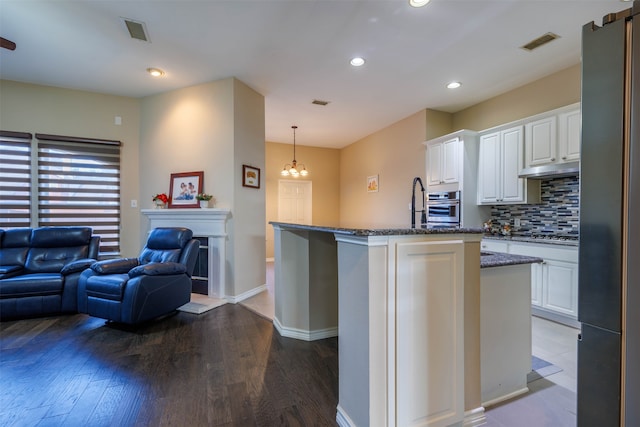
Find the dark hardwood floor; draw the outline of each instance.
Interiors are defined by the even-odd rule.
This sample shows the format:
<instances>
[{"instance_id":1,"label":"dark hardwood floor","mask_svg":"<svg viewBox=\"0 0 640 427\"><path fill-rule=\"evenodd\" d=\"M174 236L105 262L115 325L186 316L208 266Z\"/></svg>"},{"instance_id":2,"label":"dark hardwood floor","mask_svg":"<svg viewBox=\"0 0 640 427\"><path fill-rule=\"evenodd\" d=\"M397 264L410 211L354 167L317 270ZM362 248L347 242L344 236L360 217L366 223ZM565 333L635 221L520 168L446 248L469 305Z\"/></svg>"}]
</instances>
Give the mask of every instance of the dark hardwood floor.
<instances>
[{"instance_id":1,"label":"dark hardwood floor","mask_svg":"<svg viewBox=\"0 0 640 427\"><path fill-rule=\"evenodd\" d=\"M338 386L337 338L306 342L280 337L269 321L239 305L228 304L201 315L182 313L130 330L82 314L13 321L0 323L0 426L335 426Z\"/></svg>"}]
</instances>

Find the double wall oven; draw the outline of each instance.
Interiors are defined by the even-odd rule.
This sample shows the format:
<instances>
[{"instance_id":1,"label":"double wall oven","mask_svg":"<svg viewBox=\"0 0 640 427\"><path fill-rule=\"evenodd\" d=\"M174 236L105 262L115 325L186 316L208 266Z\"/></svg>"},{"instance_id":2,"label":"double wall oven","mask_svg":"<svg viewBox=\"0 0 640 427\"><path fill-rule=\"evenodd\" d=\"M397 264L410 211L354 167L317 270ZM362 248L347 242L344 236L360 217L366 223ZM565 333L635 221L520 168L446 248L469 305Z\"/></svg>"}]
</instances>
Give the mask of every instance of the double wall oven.
<instances>
[{"instance_id":1,"label":"double wall oven","mask_svg":"<svg viewBox=\"0 0 640 427\"><path fill-rule=\"evenodd\" d=\"M433 192L427 193L427 228L441 228L460 227L460 191L454 191L452 192Z\"/></svg>"}]
</instances>

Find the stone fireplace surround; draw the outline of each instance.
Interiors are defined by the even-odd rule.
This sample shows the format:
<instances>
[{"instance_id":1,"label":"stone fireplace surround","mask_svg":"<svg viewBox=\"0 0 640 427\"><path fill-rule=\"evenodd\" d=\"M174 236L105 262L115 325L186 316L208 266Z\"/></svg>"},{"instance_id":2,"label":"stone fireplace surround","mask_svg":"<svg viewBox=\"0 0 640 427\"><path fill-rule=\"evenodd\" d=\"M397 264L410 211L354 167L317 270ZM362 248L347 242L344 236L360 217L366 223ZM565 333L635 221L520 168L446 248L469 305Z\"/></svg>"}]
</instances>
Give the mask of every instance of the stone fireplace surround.
<instances>
[{"instance_id":1,"label":"stone fireplace surround","mask_svg":"<svg viewBox=\"0 0 640 427\"><path fill-rule=\"evenodd\" d=\"M180 209L142 209L141 213L149 219L149 230L159 227L185 227L192 230L194 237L208 237L208 297L225 299L225 282L226 246L227 236L226 225L231 210L215 208L182 208Z\"/></svg>"}]
</instances>

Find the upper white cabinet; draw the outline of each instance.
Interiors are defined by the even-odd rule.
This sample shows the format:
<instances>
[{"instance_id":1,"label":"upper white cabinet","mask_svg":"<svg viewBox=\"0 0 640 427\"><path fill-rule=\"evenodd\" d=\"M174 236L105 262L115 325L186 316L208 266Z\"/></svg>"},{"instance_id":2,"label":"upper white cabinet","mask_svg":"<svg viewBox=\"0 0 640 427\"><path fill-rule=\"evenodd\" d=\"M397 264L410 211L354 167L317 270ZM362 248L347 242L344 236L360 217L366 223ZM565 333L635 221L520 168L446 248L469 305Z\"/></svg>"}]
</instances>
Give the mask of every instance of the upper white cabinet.
<instances>
[{"instance_id":1,"label":"upper white cabinet","mask_svg":"<svg viewBox=\"0 0 640 427\"><path fill-rule=\"evenodd\" d=\"M572 161L578 161L580 158L581 136L581 112L579 108L577 108L567 112L559 114L558 119L558 131L559 145L558 149L559 157L559 161L563 162Z\"/></svg>"},{"instance_id":2,"label":"upper white cabinet","mask_svg":"<svg viewBox=\"0 0 640 427\"><path fill-rule=\"evenodd\" d=\"M460 158L462 141L460 137L455 137L442 141L439 140L427 142L426 146L427 156L427 186L433 189L438 186L445 184L454 184L460 182L459 173L461 160Z\"/></svg>"},{"instance_id":3,"label":"upper white cabinet","mask_svg":"<svg viewBox=\"0 0 640 427\"><path fill-rule=\"evenodd\" d=\"M490 216L489 207L477 205L478 164L479 148L478 133L470 130L461 130L424 142L426 158L426 192L443 192L460 191L461 201L460 219L462 227L481 227L483 222Z\"/></svg>"},{"instance_id":4,"label":"upper white cabinet","mask_svg":"<svg viewBox=\"0 0 640 427\"><path fill-rule=\"evenodd\" d=\"M556 116L552 116L526 123L526 162L528 166L533 166L555 162L557 158L557 141L556 137L557 131L557 120Z\"/></svg>"},{"instance_id":5,"label":"upper white cabinet","mask_svg":"<svg viewBox=\"0 0 640 427\"><path fill-rule=\"evenodd\" d=\"M581 114L578 103L573 105L541 114L526 120L525 129L525 159L527 168L557 163L562 163L580 160L580 152Z\"/></svg>"},{"instance_id":6,"label":"upper white cabinet","mask_svg":"<svg viewBox=\"0 0 640 427\"><path fill-rule=\"evenodd\" d=\"M511 127L499 128L480 135L478 178L478 204L508 204L535 203L539 201L539 182L529 181L518 176L524 164L524 130L522 125Z\"/></svg>"}]
</instances>

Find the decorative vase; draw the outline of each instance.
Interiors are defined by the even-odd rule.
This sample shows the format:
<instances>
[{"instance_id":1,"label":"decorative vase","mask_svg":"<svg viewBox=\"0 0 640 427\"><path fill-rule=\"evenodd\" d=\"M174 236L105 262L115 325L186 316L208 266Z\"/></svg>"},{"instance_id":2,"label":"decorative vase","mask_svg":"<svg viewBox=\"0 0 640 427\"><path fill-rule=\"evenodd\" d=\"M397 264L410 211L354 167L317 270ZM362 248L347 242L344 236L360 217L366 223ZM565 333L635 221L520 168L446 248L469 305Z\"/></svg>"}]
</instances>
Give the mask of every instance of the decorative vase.
<instances>
[{"instance_id":1,"label":"decorative vase","mask_svg":"<svg viewBox=\"0 0 640 427\"><path fill-rule=\"evenodd\" d=\"M166 204L160 200L155 200L154 202L156 210L157 209L164 209L166 206Z\"/></svg>"},{"instance_id":2,"label":"decorative vase","mask_svg":"<svg viewBox=\"0 0 640 427\"><path fill-rule=\"evenodd\" d=\"M209 201L207 200L200 200L199 202L200 208L208 208L209 205Z\"/></svg>"}]
</instances>

